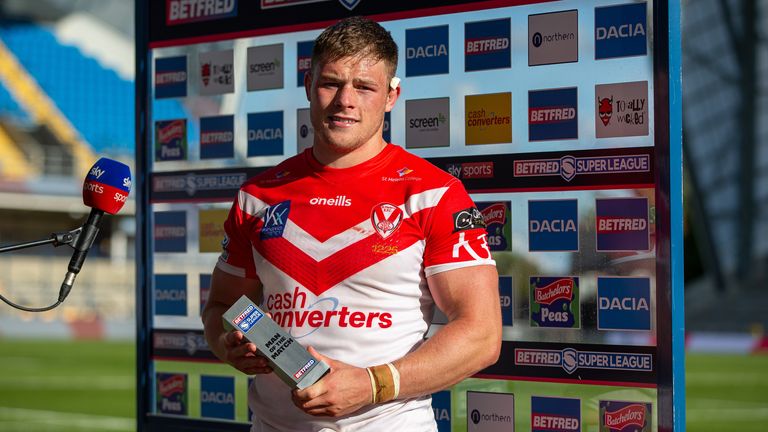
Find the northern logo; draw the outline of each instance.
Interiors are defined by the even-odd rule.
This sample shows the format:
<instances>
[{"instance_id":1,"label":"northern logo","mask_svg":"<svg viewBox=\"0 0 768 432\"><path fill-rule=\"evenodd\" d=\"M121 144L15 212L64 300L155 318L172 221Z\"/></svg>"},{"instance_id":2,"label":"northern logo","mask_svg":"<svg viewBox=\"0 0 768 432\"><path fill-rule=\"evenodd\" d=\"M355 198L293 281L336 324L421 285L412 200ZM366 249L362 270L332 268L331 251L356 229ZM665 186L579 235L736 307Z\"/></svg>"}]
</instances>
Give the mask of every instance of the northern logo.
<instances>
[{"instance_id":1,"label":"northern logo","mask_svg":"<svg viewBox=\"0 0 768 432\"><path fill-rule=\"evenodd\" d=\"M371 216L371 222L376 233L380 236L385 239L391 236L399 227L403 219L404 215L403 211L397 206L387 203L382 203L372 208Z\"/></svg>"},{"instance_id":2,"label":"northern logo","mask_svg":"<svg viewBox=\"0 0 768 432\"><path fill-rule=\"evenodd\" d=\"M528 17L528 62L529 66L565 63L578 61L578 10L573 10L530 15Z\"/></svg>"}]
</instances>

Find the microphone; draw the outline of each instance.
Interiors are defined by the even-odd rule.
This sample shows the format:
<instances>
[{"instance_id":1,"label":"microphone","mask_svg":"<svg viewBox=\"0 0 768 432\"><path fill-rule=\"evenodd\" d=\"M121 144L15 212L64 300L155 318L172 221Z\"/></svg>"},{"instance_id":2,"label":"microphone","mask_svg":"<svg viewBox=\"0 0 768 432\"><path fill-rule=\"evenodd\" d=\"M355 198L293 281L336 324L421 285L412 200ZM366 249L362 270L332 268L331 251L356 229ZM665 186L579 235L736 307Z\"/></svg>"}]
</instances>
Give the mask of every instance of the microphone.
<instances>
[{"instance_id":1,"label":"microphone","mask_svg":"<svg viewBox=\"0 0 768 432\"><path fill-rule=\"evenodd\" d=\"M73 247L74 251L59 293L59 303L63 301L69 293L89 251L92 246L99 231L102 217L104 213L115 214L122 208L126 201L132 184L130 170L128 166L120 162L107 158L100 158L91 168L84 181L83 188L83 201L85 205L91 208L88 218L82 228Z\"/></svg>"}]
</instances>

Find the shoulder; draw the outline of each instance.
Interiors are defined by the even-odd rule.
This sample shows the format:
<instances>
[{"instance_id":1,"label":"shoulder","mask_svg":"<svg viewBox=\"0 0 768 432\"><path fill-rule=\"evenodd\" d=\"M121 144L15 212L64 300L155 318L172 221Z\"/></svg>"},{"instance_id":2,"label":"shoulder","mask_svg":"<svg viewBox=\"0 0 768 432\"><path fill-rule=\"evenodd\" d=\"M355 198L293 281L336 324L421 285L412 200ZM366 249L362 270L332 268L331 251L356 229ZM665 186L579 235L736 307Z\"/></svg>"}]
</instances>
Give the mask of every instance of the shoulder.
<instances>
[{"instance_id":1,"label":"shoulder","mask_svg":"<svg viewBox=\"0 0 768 432\"><path fill-rule=\"evenodd\" d=\"M301 177L305 176L308 169L305 161L305 157L304 153L300 153L289 158L274 166L250 178L242 185L241 190L250 191L262 189L279 187L292 182Z\"/></svg>"},{"instance_id":2,"label":"shoulder","mask_svg":"<svg viewBox=\"0 0 768 432\"><path fill-rule=\"evenodd\" d=\"M396 148L393 162L395 167L401 167L396 170L396 177L403 179L411 178L423 183L425 187L433 188L438 187L445 187L461 183L458 179L452 175L436 166L427 160L412 153L398 146L392 145Z\"/></svg>"}]
</instances>

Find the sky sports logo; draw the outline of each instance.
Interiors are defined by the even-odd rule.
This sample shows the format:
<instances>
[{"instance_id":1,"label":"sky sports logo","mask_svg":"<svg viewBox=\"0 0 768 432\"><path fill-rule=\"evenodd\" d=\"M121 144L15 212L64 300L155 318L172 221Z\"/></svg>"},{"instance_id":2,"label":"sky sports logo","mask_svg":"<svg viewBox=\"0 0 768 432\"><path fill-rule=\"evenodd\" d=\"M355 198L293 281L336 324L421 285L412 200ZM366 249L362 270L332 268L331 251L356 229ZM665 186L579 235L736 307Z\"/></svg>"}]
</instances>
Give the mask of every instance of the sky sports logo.
<instances>
[{"instance_id":1,"label":"sky sports logo","mask_svg":"<svg viewBox=\"0 0 768 432\"><path fill-rule=\"evenodd\" d=\"M577 87L531 91L528 95L529 107L529 141L536 141L574 139L578 138Z\"/></svg>"},{"instance_id":2,"label":"sky sports logo","mask_svg":"<svg viewBox=\"0 0 768 432\"><path fill-rule=\"evenodd\" d=\"M231 158L234 154L234 116L230 115L223 116L203 117L200 120L200 159Z\"/></svg>"},{"instance_id":3,"label":"sky sports logo","mask_svg":"<svg viewBox=\"0 0 768 432\"><path fill-rule=\"evenodd\" d=\"M155 59L155 98L158 99L164 98L183 97L187 95L187 56L178 56L176 57L159 58Z\"/></svg>"},{"instance_id":4,"label":"sky sports logo","mask_svg":"<svg viewBox=\"0 0 768 432\"><path fill-rule=\"evenodd\" d=\"M260 156L282 155L284 143L283 136L283 111L272 111L274 112L250 113L247 116L247 157Z\"/></svg>"},{"instance_id":5,"label":"sky sports logo","mask_svg":"<svg viewBox=\"0 0 768 432\"><path fill-rule=\"evenodd\" d=\"M448 41L449 29L447 25L433 27L410 29L406 29L406 76L419 76L439 74L447 74L449 71L449 40Z\"/></svg>"},{"instance_id":6,"label":"sky sports logo","mask_svg":"<svg viewBox=\"0 0 768 432\"><path fill-rule=\"evenodd\" d=\"M510 18L465 23L465 72L506 68L511 68Z\"/></svg>"},{"instance_id":7,"label":"sky sports logo","mask_svg":"<svg viewBox=\"0 0 768 432\"><path fill-rule=\"evenodd\" d=\"M566 373L571 374L580 369L588 369L645 372L653 372L652 354L642 353L632 353L585 351L581 351L571 348L560 350L530 349L517 348L515 352L515 365L522 366L547 367L561 367Z\"/></svg>"},{"instance_id":8,"label":"sky sports logo","mask_svg":"<svg viewBox=\"0 0 768 432\"><path fill-rule=\"evenodd\" d=\"M646 22L647 4L643 2L595 8L595 60L623 57L647 55L647 41Z\"/></svg>"},{"instance_id":9,"label":"sky sports logo","mask_svg":"<svg viewBox=\"0 0 768 432\"><path fill-rule=\"evenodd\" d=\"M581 432L581 411L580 407L581 403L580 399L551 397L531 396L531 432L550 432L554 431L563 432Z\"/></svg>"},{"instance_id":10,"label":"sky sports logo","mask_svg":"<svg viewBox=\"0 0 768 432\"><path fill-rule=\"evenodd\" d=\"M166 0L166 25L176 25L204 21L215 20L237 16L237 0Z\"/></svg>"},{"instance_id":11,"label":"sky sports logo","mask_svg":"<svg viewBox=\"0 0 768 432\"><path fill-rule=\"evenodd\" d=\"M589 157L576 157L567 155L557 159L546 159L518 160L514 161L513 168L514 177L533 177L560 176L567 181L571 181L575 176L579 175L639 173L650 172L650 155L642 155L607 156Z\"/></svg>"}]
</instances>

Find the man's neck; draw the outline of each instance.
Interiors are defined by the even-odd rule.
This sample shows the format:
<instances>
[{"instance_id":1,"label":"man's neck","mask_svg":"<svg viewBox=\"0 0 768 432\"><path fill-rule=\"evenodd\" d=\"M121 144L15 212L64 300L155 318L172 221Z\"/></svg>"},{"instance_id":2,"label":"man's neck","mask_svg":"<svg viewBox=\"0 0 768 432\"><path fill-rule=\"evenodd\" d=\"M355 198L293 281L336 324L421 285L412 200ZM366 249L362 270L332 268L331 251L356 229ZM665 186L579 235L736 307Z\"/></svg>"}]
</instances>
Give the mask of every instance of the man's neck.
<instances>
[{"instance_id":1,"label":"man's neck","mask_svg":"<svg viewBox=\"0 0 768 432\"><path fill-rule=\"evenodd\" d=\"M321 145L313 145L312 150L313 155L319 163L330 168L340 169L353 167L369 160L376 156L386 147L387 143L382 139L373 142L367 143L349 152L338 152L331 148Z\"/></svg>"}]
</instances>

